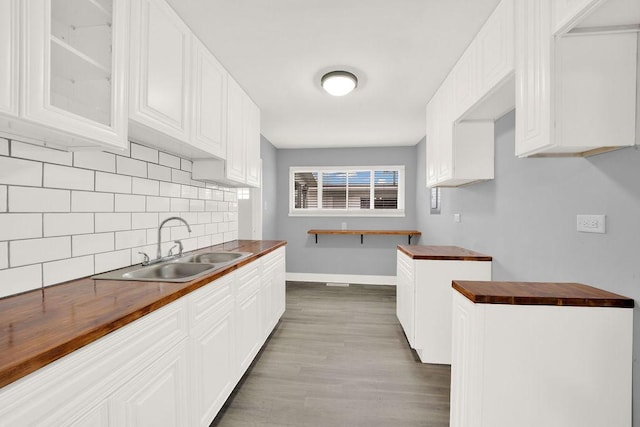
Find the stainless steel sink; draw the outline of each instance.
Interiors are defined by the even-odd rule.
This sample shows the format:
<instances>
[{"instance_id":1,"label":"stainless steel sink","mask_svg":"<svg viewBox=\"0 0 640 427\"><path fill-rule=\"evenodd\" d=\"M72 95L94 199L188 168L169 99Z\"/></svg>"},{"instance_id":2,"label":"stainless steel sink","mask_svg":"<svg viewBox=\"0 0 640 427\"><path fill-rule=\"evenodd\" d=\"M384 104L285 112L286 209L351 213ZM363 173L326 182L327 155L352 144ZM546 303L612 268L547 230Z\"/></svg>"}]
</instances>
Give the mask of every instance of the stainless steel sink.
<instances>
[{"instance_id":1,"label":"stainless steel sink","mask_svg":"<svg viewBox=\"0 0 640 427\"><path fill-rule=\"evenodd\" d=\"M166 282L187 282L222 268L229 264L253 254L246 252L211 252L199 254L188 255L175 259L147 266L137 265L96 275L92 279L105 280L151 281Z\"/></svg>"},{"instance_id":2,"label":"stainless steel sink","mask_svg":"<svg viewBox=\"0 0 640 427\"><path fill-rule=\"evenodd\" d=\"M184 256L178 260L180 262L197 263L220 264L227 264L247 257L253 254L249 252L209 252L211 253L206 253L191 255Z\"/></svg>"}]
</instances>

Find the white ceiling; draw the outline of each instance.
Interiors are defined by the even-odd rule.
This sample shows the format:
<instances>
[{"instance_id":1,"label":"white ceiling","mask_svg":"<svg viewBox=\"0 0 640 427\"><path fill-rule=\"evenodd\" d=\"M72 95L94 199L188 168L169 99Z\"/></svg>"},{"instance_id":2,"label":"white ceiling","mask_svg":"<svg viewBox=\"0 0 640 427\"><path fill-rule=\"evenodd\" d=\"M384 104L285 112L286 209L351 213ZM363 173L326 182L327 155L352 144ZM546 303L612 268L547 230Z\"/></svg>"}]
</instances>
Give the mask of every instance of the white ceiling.
<instances>
[{"instance_id":1,"label":"white ceiling","mask_svg":"<svg viewBox=\"0 0 640 427\"><path fill-rule=\"evenodd\" d=\"M344 147L414 145L425 135L425 105L500 0L180 0L169 0L170 4L229 71L261 109L261 133L278 148ZM319 80L324 73L336 69L349 70L359 77L359 86L353 93L344 97L332 97L320 89Z\"/></svg>"}]
</instances>

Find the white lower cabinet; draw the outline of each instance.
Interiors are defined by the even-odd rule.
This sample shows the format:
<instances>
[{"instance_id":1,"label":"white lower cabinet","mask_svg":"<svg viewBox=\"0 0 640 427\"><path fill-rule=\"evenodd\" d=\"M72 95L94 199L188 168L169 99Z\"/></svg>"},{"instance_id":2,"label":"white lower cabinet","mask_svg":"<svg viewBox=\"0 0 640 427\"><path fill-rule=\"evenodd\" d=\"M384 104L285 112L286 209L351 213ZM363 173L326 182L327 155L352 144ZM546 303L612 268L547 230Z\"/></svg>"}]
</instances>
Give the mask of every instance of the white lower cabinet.
<instances>
[{"instance_id":1,"label":"white lower cabinet","mask_svg":"<svg viewBox=\"0 0 640 427\"><path fill-rule=\"evenodd\" d=\"M236 341L237 359L239 362L238 378L242 376L251 363L258 352L263 342L263 335L261 329L260 289L261 281L259 270L259 262L258 265L251 264L243 267L236 272L236 282L233 289L236 291L236 308L237 330Z\"/></svg>"},{"instance_id":2,"label":"white lower cabinet","mask_svg":"<svg viewBox=\"0 0 640 427\"><path fill-rule=\"evenodd\" d=\"M252 362L271 330L263 329L262 304L263 262L259 259L127 325L23 378L0 389L0 426L74 426L79 427L114 426L209 426L241 377ZM270 303L272 316L268 322L273 329L284 310L284 246L264 257L269 261Z\"/></svg>"},{"instance_id":3,"label":"white lower cabinet","mask_svg":"<svg viewBox=\"0 0 640 427\"><path fill-rule=\"evenodd\" d=\"M109 398L109 425L122 427L135 426L164 426L171 427L181 425L190 425L189 415L189 402L187 392L187 341L183 340L168 351L126 384Z\"/></svg>"},{"instance_id":4,"label":"white lower cabinet","mask_svg":"<svg viewBox=\"0 0 640 427\"><path fill-rule=\"evenodd\" d=\"M574 427L631 426L633 308L530 305L515 305L507 303L475 303L455 290L453 300L453 359L451 371L451 410L450 426L455 427L487 426L494 427Z\"/></svg>"},{"instance_id":5,"label":"white lower cabinet","mask_svg":"<svg viewBox=\"0 0 640 427\"><path fill-rule=\"evenodd\" d=\"M451 364L451 320L452 280L491 280L491 261L446 259L446 256L433 254L431 259L414 259L399 250L397 256L397 315L411 347L415 349L422 363Z\"/></svg>"},{"instance_id":6,"label":"white lower cabinet","mask_svg":"<svg viewBox=\"0 0 640 427\"><path fill-rule=\"evenodd\" d=\"M262 282L261 289L262 311L262 327L265 340L277 324L285 309L285 253L284 248L281 248L262 258Z\"/></svg>"}]
</instances>

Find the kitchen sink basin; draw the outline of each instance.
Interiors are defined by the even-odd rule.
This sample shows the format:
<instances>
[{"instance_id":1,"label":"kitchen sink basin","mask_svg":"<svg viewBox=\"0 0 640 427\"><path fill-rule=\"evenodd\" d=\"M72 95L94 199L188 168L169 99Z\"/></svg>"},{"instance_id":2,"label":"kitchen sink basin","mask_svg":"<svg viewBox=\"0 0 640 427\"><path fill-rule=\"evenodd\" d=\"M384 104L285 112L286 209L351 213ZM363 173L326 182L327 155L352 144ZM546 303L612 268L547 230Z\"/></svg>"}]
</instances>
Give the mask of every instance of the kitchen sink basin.
<instances>
[{"instance_id":1,"label":"kitchen sink basin","mask_svg":"<svg viewBox=\"0 0 640 427\"><path fill-rule=\"evenodd\" d=\"M178 262L198 263L217 264L225 264L245 258L253 254L249 252L212 252L208 253L204 253L184 256Z\"/></svg>"},{"instance_id":2,"label":"kitchen sink basin","mask_svg":"<svg viewBox=\"0 0 640 427\"><path fill-rule=\"evenodd\" d=\"M145 266L141 265L137 265L96 275L92 279L107 280L142 281L171 282L187 282L195 279L199 277L220 269L233 262L252 255L252 253L246 252L212 252L200 254L188 255L176 259Z\"/></svg>"}]
</instances>

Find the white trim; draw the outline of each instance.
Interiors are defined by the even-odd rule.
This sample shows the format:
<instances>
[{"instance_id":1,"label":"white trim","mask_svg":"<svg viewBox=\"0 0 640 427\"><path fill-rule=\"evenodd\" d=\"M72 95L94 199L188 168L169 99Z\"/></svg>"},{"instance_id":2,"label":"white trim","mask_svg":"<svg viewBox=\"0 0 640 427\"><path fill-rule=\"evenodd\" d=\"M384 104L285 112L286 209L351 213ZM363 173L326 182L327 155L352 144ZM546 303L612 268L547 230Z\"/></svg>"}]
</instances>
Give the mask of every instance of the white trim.
<instances>
[{"instance_id":1,"label":"white trim","mask_svg":"<svg viewBox=\"0 0 640 427\"><path fill-rule=\"evenodd\" d=\"M342 210L316 209L302 210L298 209L293 212L289 212L288 216L293 217L405 217L406 215L404 210L381 209L375 210Z\"/></svg>"},{"instance_id":2,"label":"white trim","mask_svg":"<svg viewBox=\"0 0 640 427\"><path fill-rule=\"evenodd\" d=\"M340 274L329 274L307 273L286 272L286 281L317 282L323 283L332 282L356 284L383 285L390 285L395 286L397 281L396 276L366 275Z\"/></svg>"}]
</instances>

